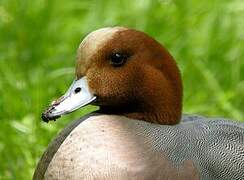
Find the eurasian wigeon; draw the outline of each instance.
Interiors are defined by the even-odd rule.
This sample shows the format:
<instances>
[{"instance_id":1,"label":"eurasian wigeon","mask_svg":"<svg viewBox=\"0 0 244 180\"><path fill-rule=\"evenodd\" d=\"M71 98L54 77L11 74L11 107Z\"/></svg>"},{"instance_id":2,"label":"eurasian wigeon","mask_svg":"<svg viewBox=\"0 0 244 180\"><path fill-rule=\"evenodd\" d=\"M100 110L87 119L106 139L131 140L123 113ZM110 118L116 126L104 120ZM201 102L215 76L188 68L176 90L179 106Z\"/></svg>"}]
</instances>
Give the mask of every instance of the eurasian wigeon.
<instances>
[{"instance_id":1,"label":"eurasian wigeon","mask_svg":"<svg viewBox=\"0 0 244 180\"><path fill-rule=\"evenodd\" d=\"M94 104L100 107L98 112L90 114L72 123L61 132L49 146L39 162L34 175L34 179L107 179L115 179L152 180L156 179L179 180L201 179L206 180L216 179L223 180L244 179L244 124L239 122L233 122L218 118L208 118L192 115L182 115L182 81L177 65L170 53L160 44L152 38L144 33L136 30L122 27L112 27L97 30L89 34L81 43L78 49L76 68L76 78L66 94L54 102L42 115L43 120L48 122L59 117L64 114L69 113L88 104Z\"/></svg>"}]
</instances>

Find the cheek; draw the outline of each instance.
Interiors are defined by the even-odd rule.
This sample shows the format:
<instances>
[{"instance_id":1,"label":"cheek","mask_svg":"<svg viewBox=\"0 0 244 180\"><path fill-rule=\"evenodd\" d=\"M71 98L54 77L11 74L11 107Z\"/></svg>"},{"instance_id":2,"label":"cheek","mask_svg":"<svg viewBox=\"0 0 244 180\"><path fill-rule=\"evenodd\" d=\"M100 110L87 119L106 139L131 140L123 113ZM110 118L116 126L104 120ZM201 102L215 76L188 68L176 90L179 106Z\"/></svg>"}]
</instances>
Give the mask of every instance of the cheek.
<instances>
[{"instance_id":1,"label":"cheek","mask_svg":"<svg viewBox=\"0 0 244 180\"><path fill-rule=\"evenodd\" d=\"M113 69L108 70L104 68L104 69L99 68L99 70L94 68L95 69L90 69L87 73L87 78L90 90L96 94L99 97L106 101L111 100L115 102L117 100L122 100L122 98L124 98L128 97L128 94L131 94L131 81L129 73L124 72L122 69Z\"/></svg>"}]
</instances>

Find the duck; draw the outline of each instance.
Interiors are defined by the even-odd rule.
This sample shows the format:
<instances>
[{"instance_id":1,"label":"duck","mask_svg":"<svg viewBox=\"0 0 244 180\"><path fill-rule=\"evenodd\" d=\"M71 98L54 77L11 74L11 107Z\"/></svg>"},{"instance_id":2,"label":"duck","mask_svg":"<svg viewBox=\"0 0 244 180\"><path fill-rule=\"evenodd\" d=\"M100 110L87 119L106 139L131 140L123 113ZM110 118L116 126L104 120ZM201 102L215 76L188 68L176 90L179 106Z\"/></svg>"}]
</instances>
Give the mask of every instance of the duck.
<instances>
[{"instance_id":1,"label":"duck","mask_svg":"<svg viewBox=\"0 0 244 180\"><path fill-rule=\"evenodd\" d=\"M244 123L221 118L208 118L204 116L182 114L182 106L183 86L179 69L173 57L165 47L144 32L124 27L106 27L91 32L84 38L78 48L75 70L75 79L66 93L51 104L42 114L43 121L48 122L90 104L100 106L98 110L72 122L60 132L49 145L39 161L33 176L34 180L46 179L51 180L57 179L112 180L217 180L239 180L244 179Z\"/></svg>"}]
</instances>

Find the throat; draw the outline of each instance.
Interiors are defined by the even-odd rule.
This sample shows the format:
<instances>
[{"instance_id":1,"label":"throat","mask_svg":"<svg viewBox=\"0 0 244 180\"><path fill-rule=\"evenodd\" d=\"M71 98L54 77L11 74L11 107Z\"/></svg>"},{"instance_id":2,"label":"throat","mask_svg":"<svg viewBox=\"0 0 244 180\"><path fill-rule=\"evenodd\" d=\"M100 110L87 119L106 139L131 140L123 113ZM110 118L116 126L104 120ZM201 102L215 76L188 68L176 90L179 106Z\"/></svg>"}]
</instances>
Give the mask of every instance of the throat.
<instances>
[{"instance_id":1,"label":"throat","mask_svg":"<svg viewBox=\"0 0 244 180\"><path fill-rule=\"evenodd\" d=\"M100 113L110 115L119 115L124 116L128 118L133 119L140 120L157 124L167 125L171 125L178 124L180 120L181 116L181 113L178 113L175 109L175 111L171 109L171 110L167 108L163 109L164 108L155 108L151 109L147 108L137 108L134 106L122 106L118 107L104 106L100 106L100 109L97 111Z\"/></svg>"}]
</instances>

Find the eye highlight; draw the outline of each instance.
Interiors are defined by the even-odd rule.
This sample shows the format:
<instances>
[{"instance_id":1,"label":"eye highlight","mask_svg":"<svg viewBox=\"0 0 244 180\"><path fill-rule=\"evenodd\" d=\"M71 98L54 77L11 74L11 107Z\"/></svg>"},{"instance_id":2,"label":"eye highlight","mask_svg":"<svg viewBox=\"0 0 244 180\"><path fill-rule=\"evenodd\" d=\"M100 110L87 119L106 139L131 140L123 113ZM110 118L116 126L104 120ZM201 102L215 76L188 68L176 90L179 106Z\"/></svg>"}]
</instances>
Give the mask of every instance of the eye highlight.
<instances>
[{"instance_id":1,"label":"eye highlight","mask_svg":"<svg viewBox=\"0 0 244 180\"><path fill-rule=\"evenodd\" d=\"M115 67L119 67L123 65L126 61L128 57L126 54L120 53L114 53L110 55L110 64L114 66Z\"/></svg>"}]
</instances>

